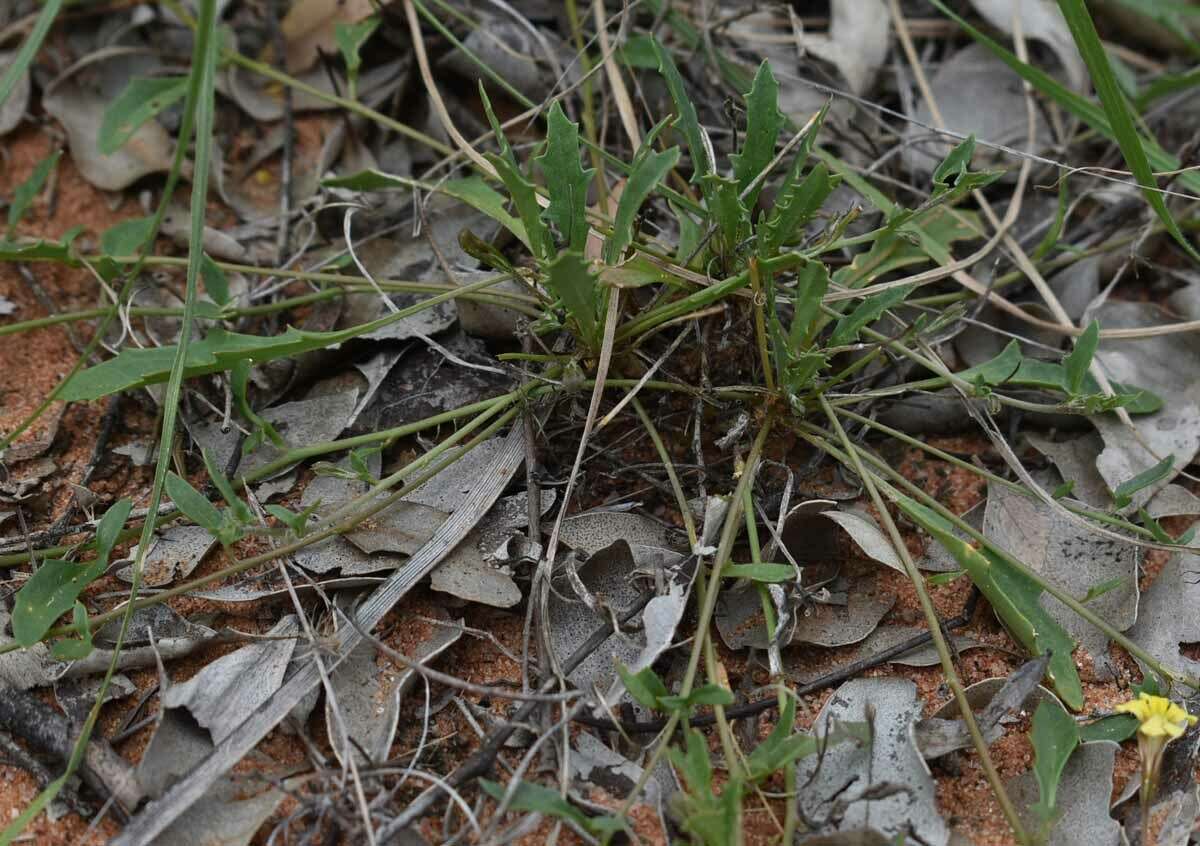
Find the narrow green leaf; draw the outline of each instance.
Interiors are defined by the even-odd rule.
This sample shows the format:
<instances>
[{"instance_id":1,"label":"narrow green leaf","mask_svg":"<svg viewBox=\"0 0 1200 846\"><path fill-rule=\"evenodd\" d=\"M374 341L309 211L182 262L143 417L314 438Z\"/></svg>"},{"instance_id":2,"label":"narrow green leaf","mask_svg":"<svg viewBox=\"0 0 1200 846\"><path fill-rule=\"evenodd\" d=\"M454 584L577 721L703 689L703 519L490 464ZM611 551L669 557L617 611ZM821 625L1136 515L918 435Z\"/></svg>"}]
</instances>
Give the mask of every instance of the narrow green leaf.
<instances>
[{"instance_id":1,"label":"narrow green leaf","mask_svg":"<svg viewBox=\"0 0 1200 846\"><path fill-rule=\"evenodd\" d=\"M106 230L100 237L100 244L102 252L108 256L129 256L137 253L150 235L154 222L153 218L147 217L139 217L120 222Z\"/></svg>"},{"instance_id":2,"label":"narrow green leaf","mask_svg":"<svg viewBox=\"0 0 1200 846\"><path fill-rule=\"evenodd\" d=\"M711 152L711 146L703 129L700 124L695 106L669 51L655 39L654 47L658 60L658 69L666 84L674 105L677 118L676 124L681 130L687 144L691 158L693 170L692 181L697 182L702 177L714 172L714 164Z\"/></svg>"},{"instance_id":3,"label":"narrow green leaf","mask_svg":"<svg viewBox=\"0 0 1200 846\"><path fill-rule=\"evenodd\" d=\"M1007 563L1004 558L987 547L977 549L958 537L950 523L935 512L902 495L897 495L896 504L918 525L933 536L958 562L987 599L1003 623L1017 641L1034 656L1051 652L1048 674L1063 701L1074 710L1083 706L1083 691L1072 656L1075 644L1071 637L1039 603L1043 588Z\"/></svg>"},{"instance_id":4,"label":"narrow green leaf","mask_svg":"<svg viewBox=\"0 0 1200 846\"><path fill-rule=\"evenodd\" d=\"M1085 743L1099 741L1109 741L1119 743L1132 737L1136 734L1139 724L1138 720L1131 714L1115 714L1078 727L1080 742Z\"/></svg>"},{"instance_id":5,"label":"narrow green leaf","mask_svg":"<svg viewBox=\"0 0 1200 846\"><path fill-rule=\"evenodd\" d=\"M996 386L1006 382L1015 375L1021 363L1023 356L1017 340L1011 340L998 355L992 359L956 374L961 378L976 385L981 384L991 386Z\"/></svg>"},{"instance_id":6,"label":"narrow green leaf","mask_svg":"<svg viewBox=\"0 0 1200 846\"><path fill-rule=\"evenodd\" d=\"M1037 708L1033 718L1031 738L1035 756L1034 771L1039 788L1039 802L1032 808L1043 820L1050 821L1055 817L1057 788L1064 768L1071 754L1079 743L1079 733L1074 720L1057 702L1042 701Z\"/></svg>"},{"instance_id":7,"label":"narrow green leaf","mask_svg":"<svg viewBox=\"0 0 1200 846\"><path fill-rule=\"evenodd\" d=\"M43 240L19 242L0 241L0 261L9 262L34 261L46 261L64 264L71 267L80 267L79 259L72 253L71 243L84 229L80 226L75 226L59 241L49 241Z\"/></svg>"},{"instance_id":8,"label":"narrow green leaf","mask_svg":"<svg viewBox=\"0 0 1200 846\"><path fill-rule=\"evenodd\" d=\"M1200 255L1180 230L1165 202L1164 196L1157 190L1158 184L1153 169L1133 120L1126 98L1114 74L1108 57L1084 0L1059 0L1059 6L1068 24L1077 47L1089 70L1092 81L1123 156L1138 183L1142 186L1145 197L1171 235L1195 261L1200 262Z\"/></svg>"},{"instance_id":9,"label":"narrow green leaf","mask_svg":"<svg viewBox=\"0 0 1200 846\"><path fill-rule=\"evenodd\" d=\"M1175 456L1170 454L1151 467L1139 473L1132 478L1119 484L1113 492L1113 498L1117 508L1123 508L1131 502L1134 494L1152 485L1166 477L1170 474L1174 466Z\"/></svg>"},{"instance_id":10,"label":"narrow green leaf","mask_svg":"<svg viewBox=\"0 0 1200 846\"><path fill-rule=\"evenodd\" d=\"M733 704L735 700L732 693L725 688L715 684L709 684L694 689L686 696L660 696L658 700L661 707L670 711L681 710L688 710L697 706L728 706Z\"/></svg>"},{"instance_id":11,"label":"narrow green leaf","mask_svg":"<svg viewBox=\"0 0 1200 846\"><path fill-rule=\"evenodd\" d=\"M733 179L715 174L711 174L702 178L701 183L706 195L709 199L709 210L717 226L718 254L728 256L750 235L750 213L740 198L737 182Z\"/></svg>"},{"instance_id":12,"label":"narrow green leaf","mask_svg":"<svg viewBox=\"0 0 1200 846\"><path fill-rule=\"evenodd\" d=\"M228 281L223 270L206 254L201 257L200 273L203 279L205 291L217 305L226 305L230 299Z\"/></svg>"},{"instance_id":13,"label":"narrow green leaf","mask_svg":"<svg viewBox=\"0 0 1200 846\"><path fill-rule=\"evenodd\" d=\"M661 152L656 152L649 148L650 135L635 157L632 169L620 198L614 219L612 233L606 241L603 252L605 264L618 264L634 238L633 226L639 209L651 193L662 181L679 160L680 152L676 146Z\"/></svg>"},{"instance_id":14,"label":"narrow green leaf","mask_svg":"<svg viewBox=\"0 0 1200 846\"><path fill-rule=\"evenodd\" d=\"M70 610L83 590L106 571L110 555L133 505L131 498L123 498L109 508L98 524L96 534L96 559L84 565L60 560L46 560L17 592L13 606L12 623L14 636L18 643L27 647L37 642L62 614Z\"/></svg>"},{"instance_id":15,"label":"narrow green leaf","mask_svg":"<svg viewBox=\"0 0 1200 846\"><path fill-rule=\"evenodd\" d=\"M779 134L786 121L778 106L779 86L772 72L768 61L764 60L760 65L749 93L745 96L747 123L745 135L740 152L731 156L738 192L744 191L759 174L768 166L774 157ZM753 209L762 187L761 183L744 201L747 208Z\"/></svg>"},{"instance_id":16,"label":"narrow green leaf","mask_svg":"<svg viewBox=\"0 0 1200 846\"><path fill-rule=\"evenodd\" d=\"M952 10L941 0L931 0L932 4L954 21L976 41L986 47L1044 95L1052 99L1065 109L1086 123L1093 129L1111 140L1117 141L1117 135L1104 110L1067 88L1039 69L1022 61L1001 45L981 32ZM1175 171L1181 167L1178 158L1164 151L1152 140L1139 136L1139 143L1151 165L1159 171ZM1200 191L1200 174L1193 172L1179 173L1178 180L1193 191ZM1138 177L1139 183L1153 186L1154 182L1145 183ZM1163 197L1154 192L1160 203ZM1174 227L1173 221L1169 226Z\"/></svg>"},{"instance_id":17,"label":"narrow green leaf","mask_svg":"<svg viewBox=\"0 0 1200 846\"><path fill-rule=\"evenodd\" d=\"M221 532L224 522L221 512L187 481L173 472L168 472L165 483L165 491L175 505L186 516L198 525L209 530L215 536Z\"/></svg>"},{"instance_id":18,"label":"narrow green leaf","mask_svg":"<svg viewBox=\"0 0 1200 846\"><path fill-rule=\"evenodd\" d=\"M6 239L12 240L17 225L37 195L42 189L49 175L57 164L62 153L62 149L58 149L38 163L27 179L13 191L8 211Z\"/></svg>"},{"instance_id":19,"label":"narrow green leaf","mask_svg":"<svg viewBox=\"0 0 1200 846\"><path fill-rule=\"evenodd\" d=\"M1072 395L1078 395L1082 388L1099 342L1099 333L1100 329L1098 321L1093 320L1084 332L1076 341L1073 349L1063 360L1068 392Z\"/></svg>"},{"instance_id":20,"label":"narrow green leaf","mask_svg":"<svg viewBox=\"0 0 1200 846\"><path fill-rule=\"evenodd\" d=\"M949 188L969 172L969 165L974 152L975 138L971 135L953 148L933 172L932 179L935 186L944 190Z\"/></svg>"},{"instance_id":21,"label":"narrow green leaf","mask_svg":"<svg viewBox=\"0 0 1200 846\"><path fill-rule=\"evenodd\" d=\"M111 155L124 146L143 124L184 97L187 93L188 81L187 77L157 77L153 78L135 78L129 81L123 91L108 106L105 110L98 134L98 142L101 152L106 155Z\"/></svg>"},{"instance_id":22,"label":"narrow green leaf","mask_svg":"<svg viewBox=\"0 0 1200 846\"><path fill-rule=\"evenodd\" d=\"M54 658L61 661L72 661L79 660L88 656L94 648L89 625L89 620L86 608L77 600L74 604L73 617L73 626L78 635L78 639L61 639L54 641L51 645L51 652Z\"/></svg>"},{"instance_id":23,"label":"narrow green leaf","mask_svg":"<svg viewBox=\"0 0 1200 846\"><path fill-rule=\"evenodd\" d=\"M238 497L230 481L221 467L217 465L208 449L202 449L202 455L203 461L211 480L240 523L248 525L253 523L254 517L248 505Z\"/></svg>"},{"instance_id":24,"label":"narrow green leaf","mask_svg":"<svg viewBox=\"0 0 1200 846\"><path fill-rule=\"evenodd\" d=\"M1127 581L1125 577L1116 577L1091 586L1080 600L1081 603L1087 603L1123 585Z\"/></svg>"},{"instance_id":25,"label":"narrow green leaf","mask_svg":"<svg viewBox=\"0 0 1200 846\"><path fill-rule=\"evenodd\" d=\"M792 565L773 563L753 563L749 564L728 564L722 569L721 574L723 578L729 578L748 579L755 582L774 583L793 581L796 576L796 570Z\"/></svg>"},{"instance_id":26,"label":"narrow green leaf","mask_svg":"<svg viewBox=\"0 0 1200 846\"><path fill-rule=\"evenodd\" d=\"M808 260L797 269L792 323L789 334L790 349L794 353L802 351L811 345L815 331L816 321L820 314L820 305L830 283L828 268L818 260Z\"/></svg>"},{"instance_id":27,"label":"narrow green leaf","mask_svg":"<svg viewBox=\"0 0 1200 846\"><path fill-rule=\"evenodd\" d=\"M866 298L849 314L839 320L829 341L830 346L839 346L852 343L857 339L860 331L871 323L877 320L887 311L903 302L913 290L913 286L906 285L896 288L892 288Z\"/></svg>"},{"instance_id":28,"label":"narrow green leaf","mask_svg":"<svg viewBox=\"0 0 1200 846\"><path fill-rule=\"evenodd\" d=\"M594 345L598 339L600 328L598 312L598 277L581 252L570 250L565 250L546 266L546 284L556 297L561 299L571 317L576 321L587 344Z\"/></svg>"},{"instance_id":29,"label":"narrow green leaf","mask_svg":"<svg viewBox=\"0 0 1200 846\"><path fill-rule=\"evenodd\" d=\"M538 260L548 260L554 253L548 232L545 225L534 185L523 173L504 156L489 153L485 157L493 166L510 194L529 239L531 250Z\"/></svg>"},{"instance_id":30,"label":"narrow green leaf","mask_svg":"<svg viewBox=\"0 0 1200 846\"><path fill-rule=\"evenodd\" d=\"M131 499L127 497L121 499L110 507L97 525L96 536L96 561L107 567L108 560L132 509L133 503Z\"/></svg>"},{"instance_id":31,"label":"narrow green leaf","mask_svg":"<svg viewBox=\"0 0 1200 846\"><path fill-rule=\"evenodd\" d=\"M580 162L578 126L567 118L557 100L551 107L547 120L547 146L545 152L533 160L541 169L545 177L550 202L543 216L554 224L570 249L581 250L585 247L588 227L586 219L587 195L595 170L583 168Z\"/></svg>"}]
</instances>

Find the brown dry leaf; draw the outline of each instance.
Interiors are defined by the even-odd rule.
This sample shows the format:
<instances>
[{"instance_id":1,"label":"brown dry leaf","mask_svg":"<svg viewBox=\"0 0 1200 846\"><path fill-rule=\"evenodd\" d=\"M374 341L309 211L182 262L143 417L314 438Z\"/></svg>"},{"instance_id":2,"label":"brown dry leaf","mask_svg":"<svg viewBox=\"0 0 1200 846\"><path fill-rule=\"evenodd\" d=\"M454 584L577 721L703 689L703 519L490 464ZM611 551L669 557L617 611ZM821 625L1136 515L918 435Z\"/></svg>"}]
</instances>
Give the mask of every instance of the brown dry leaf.
<instances>
[{"instance_id":1,"label":"brown dry leaf","mask_svg":"<svg viewBox=\"0 0 1200 846\"><path fill-rule=\"evenodd\" d=\"M370 0L298 0L291 7L280 25L285 42L285 59L288 72L293 74L307 70L317 61L320 51L330 52L337 50L334 36L336 24L355 24L370 16L374 10Z\"/></svg>"}]
</instances>

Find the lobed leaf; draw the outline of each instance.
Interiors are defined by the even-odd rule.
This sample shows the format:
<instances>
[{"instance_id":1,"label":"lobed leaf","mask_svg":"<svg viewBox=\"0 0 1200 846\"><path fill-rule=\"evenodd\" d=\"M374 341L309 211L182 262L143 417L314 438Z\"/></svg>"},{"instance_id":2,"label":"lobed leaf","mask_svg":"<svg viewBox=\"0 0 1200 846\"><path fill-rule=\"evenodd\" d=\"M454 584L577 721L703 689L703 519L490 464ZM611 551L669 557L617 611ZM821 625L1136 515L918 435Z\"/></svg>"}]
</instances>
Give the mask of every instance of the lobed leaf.
<instances>
[{"instance_id":1,"label":"lobed leaf","mask_svg":"<svg viewBox=\"0 0 1200 846\"><path fill-rule=\"evenodd\" d=\"M583 168L580 162L578 126L567 118L557 100L551 108L547 120L547 146L545 152L534 160L545 176L550 202L543 216L554 224L570 249L582 250L586 242L588 227L586 219L587 196L595 170Z\"/></svg>"}]
</instances>

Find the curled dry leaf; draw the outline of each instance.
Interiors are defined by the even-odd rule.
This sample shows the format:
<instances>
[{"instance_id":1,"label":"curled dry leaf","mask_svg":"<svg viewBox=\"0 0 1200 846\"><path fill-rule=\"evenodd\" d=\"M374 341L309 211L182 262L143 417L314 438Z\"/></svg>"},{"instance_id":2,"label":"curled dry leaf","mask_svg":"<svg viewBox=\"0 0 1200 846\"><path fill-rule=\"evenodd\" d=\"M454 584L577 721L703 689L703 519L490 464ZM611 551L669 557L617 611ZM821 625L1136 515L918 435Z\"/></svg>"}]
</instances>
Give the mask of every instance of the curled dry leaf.
<instances>
[{"instance_id":1,"label":"curled dry leaf","mask_svg":"<svg viewBox=\"0 0 1200 846\"><path fill-rule=\"evenodd\" d=\"M167 684L162 694L162 708L186 708L199 725L208 730L214 742L219 743L262 703L269 699L282 682L300 630L299 623L294 615L288 615L273 627L263 640L240 648L208 664L193 677L184 682Z\"/></svg>"},{"instance_id":2,"label":"curled dry leaf","mask_svg":"<svg viewBox=\"0 0 1200 846\"><path fill-rule=\"evenodd\" d=\"M1005 724L1019 719L1019 713L1031 713L1040 702L1047 700L1056 701L1051 693L1039 684L1047 671L1048 659L1045 655L1025 663L1007 678L990 678L971 685L965 690L966 699L976 714L977 723L986 741L991 744L1002 736ZM972 748L972 741L955 700L950 699L934 715L917 723L915 730L916 742L926 759L934 759L956 750Z\"/></svg>"},{"instance_id":3,"label":"curled dry leaf","mask_svg":"<svg viewBox=\"0 0 1200 846\"><path fill-rule=\"evenodd\" d=\"M550 595L548 631L553 651L559 661L564 660L599 627L609 619L607 609L619 615L633 604L641 592L634 580L635 574L653 574L659 561L664 560L673 567L683 560L682 556L665 550L631 546L627 541L619 539L596 552L578 568L578 574L586 588L604 607L593 611L575 596L565 579L555 582ZM603 692L613 684L612 694L616 692L614 661L619 661L635 671L651 664L669 645L686 601L686 584L679 584L667 573L669 592L652 600L642 612L643 637L631 637L625 634L611 636L567 676L580 689L591 690L595 685Z\"/></svg>"},{"instance_id":4,"label":"curled dry leaf","mask_svg":"<svg viewBox=\"0 0 1200 846\"><path fill-rule=\"evenodd\" d=\"M352 24L360 22L371 15L374 10L371 0L299 0L290 7L280 24L285 43L285 62L289 74L307 70L316 62L321 53L336 53L335 28L338 24Z\"/></svg>"}]
</instances>

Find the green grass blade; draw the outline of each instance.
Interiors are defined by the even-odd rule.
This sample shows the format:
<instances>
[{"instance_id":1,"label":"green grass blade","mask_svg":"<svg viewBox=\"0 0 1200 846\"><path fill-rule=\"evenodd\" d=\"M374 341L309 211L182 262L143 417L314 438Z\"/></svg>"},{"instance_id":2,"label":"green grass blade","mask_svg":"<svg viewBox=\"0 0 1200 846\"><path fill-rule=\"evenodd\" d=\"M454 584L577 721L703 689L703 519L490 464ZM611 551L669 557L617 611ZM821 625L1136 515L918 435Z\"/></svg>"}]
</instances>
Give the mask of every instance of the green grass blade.
<instances>
[{"instance_id":1,"label":"green grass blade","mask_svg":"<svg viewBox=\"0 0 1200 846\"><path fill-rule=\"evenodd\" d=\"M0 79L0 107L6 102L20 78L28 69L46 37L63 4L63 0L47 0L33 28L21 47L17 55Z\"/></svg>"},{"instance_id":2,"label":"green grass blade","mask_svg":"<svg viewBox=\"0 0 1200 846\"><path fill-rule=\"evenodd\" d=\"M1147 200L1169 232L1193 259L1200 263L1200 255L1185 237L1172 216L1158 187L1154 172L1132 118L1128 104L1117 80L1091 17L1083 0L1059 0L1059 4L1079 50L1089 70L1095 87L1125 161L1143 190Z\"/></svg>"},{"instance_id":3,"label":"green grass blade","mask_svg":"<svg viewBox=\"0 0 1200 846\"><path fill-rule=\"evenodd\" d=\"M1008 50L973 26L946 6L942 0L930 0L942 13L953 20L976 41L986 47L1040 92L1054 101L1073 115L1086 123L1093 129L1113 141L1117 140L1115 131L1105 110L1067 88L1039 69L1020 60ZM1179 159L1164 151L1155 141L1138 136L1146 157L1154 168L1164 171L1180 169ZM1200 191L1200 173L1190 171L1179 174L1178 181L1193 191Z\"/></svg>"}]
</instances>

